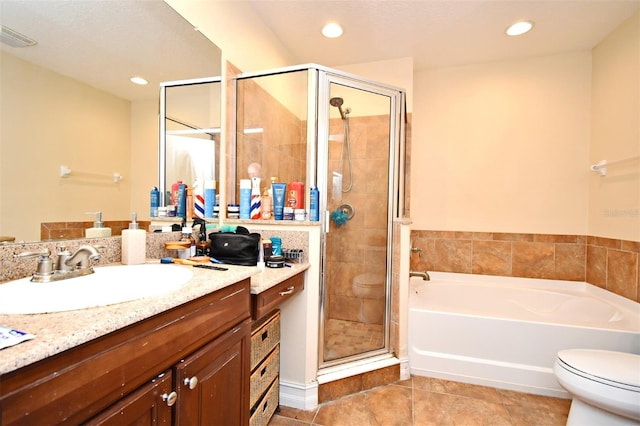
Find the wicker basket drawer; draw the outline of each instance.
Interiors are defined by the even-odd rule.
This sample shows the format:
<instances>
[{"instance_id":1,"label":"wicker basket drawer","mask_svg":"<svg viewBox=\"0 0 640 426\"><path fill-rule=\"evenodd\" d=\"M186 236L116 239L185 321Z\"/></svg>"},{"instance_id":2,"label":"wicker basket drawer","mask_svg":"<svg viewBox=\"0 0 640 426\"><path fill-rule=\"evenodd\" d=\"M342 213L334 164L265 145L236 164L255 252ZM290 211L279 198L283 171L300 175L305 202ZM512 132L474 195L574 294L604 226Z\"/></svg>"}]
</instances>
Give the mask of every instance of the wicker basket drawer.
<instances>
[{"instance_id":1,"label":"wicker basket drawer","mask_svg":"<svg viewBox=\"0 0 640 426\"><path fill-rule=\"evenodd\" d=\"M276 346L272 353L267 357L263 363L259 365L251 375L250 380L250 407L253 407L258 400L276 377L279 375L280 353L279 346Z\"/></svg>"},{"instance_id":2,"label":"wicker basket drawer","mask_svg":"<svg viewBox=\"0 0 640 426\"><path fill-rule=\"evenodd\" d=\"M267 426L272 416L279 404L279 381L277 377L263 398L251 413L250 420L250 426Z\"/></svg>"},{"instance_id":3,"label":"wicker basket drawer","mask_svg":"<svg viewBox=\"0 0 640 426\"><path fill-rule=\"evenodd\" d=\"M278 310L273 315L256 325L252 331L251 340L251 370L253 370L273 349L280 341L280 311Z\"/></svg>"}]
</instances>

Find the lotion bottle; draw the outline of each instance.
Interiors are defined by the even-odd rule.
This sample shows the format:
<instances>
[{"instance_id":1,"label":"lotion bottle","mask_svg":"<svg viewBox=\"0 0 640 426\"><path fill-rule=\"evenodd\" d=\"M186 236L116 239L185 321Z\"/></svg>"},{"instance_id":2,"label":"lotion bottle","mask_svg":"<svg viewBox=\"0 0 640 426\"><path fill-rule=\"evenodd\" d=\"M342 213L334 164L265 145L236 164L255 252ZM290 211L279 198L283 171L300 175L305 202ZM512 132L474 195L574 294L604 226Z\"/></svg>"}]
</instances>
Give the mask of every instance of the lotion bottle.
<instances>
[{"instance_id":1,"label":"lotion bottle","mask_svg":"<svg viewBox=\"0 0 640 426\"><path fill-rule=\"evenodd\" d=\"M129 228L122 231L122 244L121 251L122 255L121 260L122 264L128 265L143 264L146 260L146 231L143 229L139 229L139 226L137 222L137 213L132 213L132 221L129 225Z\"/></svg>"},{"instance_id":2,"label":"lotion bottle","mask_svg":"<svg viewBox=\"0 0 640 426\"><path fill-rule=\"evenodd\" d=\"M85 238L92 238L111 237L111 228L105 227L102 221L102 212L98 211L99 212L88 212L85 214L95 214L96 217L92 227L85 230Z\"/></svg>"}]
</instances>

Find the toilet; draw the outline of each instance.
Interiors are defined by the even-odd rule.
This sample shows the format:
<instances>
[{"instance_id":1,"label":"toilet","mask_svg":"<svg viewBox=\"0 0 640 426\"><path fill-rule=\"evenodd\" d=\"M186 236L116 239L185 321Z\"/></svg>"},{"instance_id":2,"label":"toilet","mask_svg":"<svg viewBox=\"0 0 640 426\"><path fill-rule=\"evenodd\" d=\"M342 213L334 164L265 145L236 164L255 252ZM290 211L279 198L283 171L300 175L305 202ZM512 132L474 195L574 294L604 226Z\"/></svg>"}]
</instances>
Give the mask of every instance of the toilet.
<instances>
[{"instance_id":1,"label":"toilet","mask_svg":"<svg viewBox=\"0 0 640 426\"><path fill-rule=\"evenodd\" d=\"M640 355L602 350L586 349L559 350L554 368L554 372L558 381L572 396L572 403L566 425L640 425Z\"/></svg>"}]
</instances>

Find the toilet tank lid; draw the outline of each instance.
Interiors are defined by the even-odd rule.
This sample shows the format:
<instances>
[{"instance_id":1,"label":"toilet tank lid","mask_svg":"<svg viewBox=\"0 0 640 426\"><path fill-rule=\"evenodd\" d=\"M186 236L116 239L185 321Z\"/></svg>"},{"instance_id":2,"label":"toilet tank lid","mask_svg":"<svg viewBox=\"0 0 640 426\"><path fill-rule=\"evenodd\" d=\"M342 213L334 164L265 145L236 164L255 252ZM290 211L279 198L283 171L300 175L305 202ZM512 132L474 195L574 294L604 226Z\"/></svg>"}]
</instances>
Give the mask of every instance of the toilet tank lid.
<instances>
[{"instance_id":1,"label":"toilet tank lid","mask_svg":"<svg viewBox=\"0 0 640 426\"><path fill-rule=\"evenodd\" d=\"M588 349L570 349L558 351L558 358L566 364L575 369L583 372L589 375L601 378L610 381L632 386L640 387L640 355L635 354L602 350Z\"/></svg>"}]
</instances>

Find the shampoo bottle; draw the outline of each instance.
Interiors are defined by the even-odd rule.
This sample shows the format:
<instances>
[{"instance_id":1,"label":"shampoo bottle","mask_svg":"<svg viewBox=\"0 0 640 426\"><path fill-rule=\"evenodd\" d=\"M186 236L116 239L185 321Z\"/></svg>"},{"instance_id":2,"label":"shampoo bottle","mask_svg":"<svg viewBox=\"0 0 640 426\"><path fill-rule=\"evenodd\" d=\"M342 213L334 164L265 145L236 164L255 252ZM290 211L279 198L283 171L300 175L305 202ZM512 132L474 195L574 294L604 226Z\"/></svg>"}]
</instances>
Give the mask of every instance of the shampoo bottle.
<instances>
[{"instance_id":1,"label":"shampoo bottle","mask_svg":"<svg viewBox=\"0 0 640 426\"><path fill-rule=\"evenodd\" d=\"M160 195L159 191L157 187L153 187L150 194L150 217L158 217L158 212L160 200Z\"/></svg>"},{"instance_id":2,"label":"shampoo bottle","mask_svg":"<svg viewBox=\"0 0 640 426\"><path fill-rule=\"evenodd\" d=\"M88 212L85 214L95 214L95 220L92 227L85 230L85 238L92 238L111 237L111 228L105 227L102 221L102 212L98 211L99 212Z\"/></svg>"},{"instance_id":3,"label":"shampoo bottle","mask_svg":"<svg viewBox=\"0 0 640 426\"><path fill-rule=\"evenodd\" d=\"M310 191L310 221L319 221L319 191L317 187L313 187Z\"/></svg>"},{"instance_id":4,"label":"shampoo bottle","mask_svg":"<svg viewBox=\"0 0 640 426\"><path fill-rule=\"evenodd\" d=\"M216 203L216 184L215 180L206 180L204 187L204 218L214 218L214 207Z\"/></svg>"},{"instance_id":5,"label":"shampoo bottle","mask_svg":"<svg viewBox=\"0 0 640 426\"><path fill-rule=\"evenodd\" d=\"M240 195L239 218L242 219L251 219L251 197L252 185L250 179L240 179Z\"/></svg>"},{"instance_id":6,"label":"shampoo bottle","mask_svg":"<svg viewBox=\"0 0 640 426\"><path fill-rule=\"evenodd\" d=\"M126 265L142 264L145 263L146 257L146 231L143 229L139 229L139 226L137 222L137 213L132 213L132 221L129 225L129 228L122 231L121 262Z\"/></svg>"}]
</instances>

